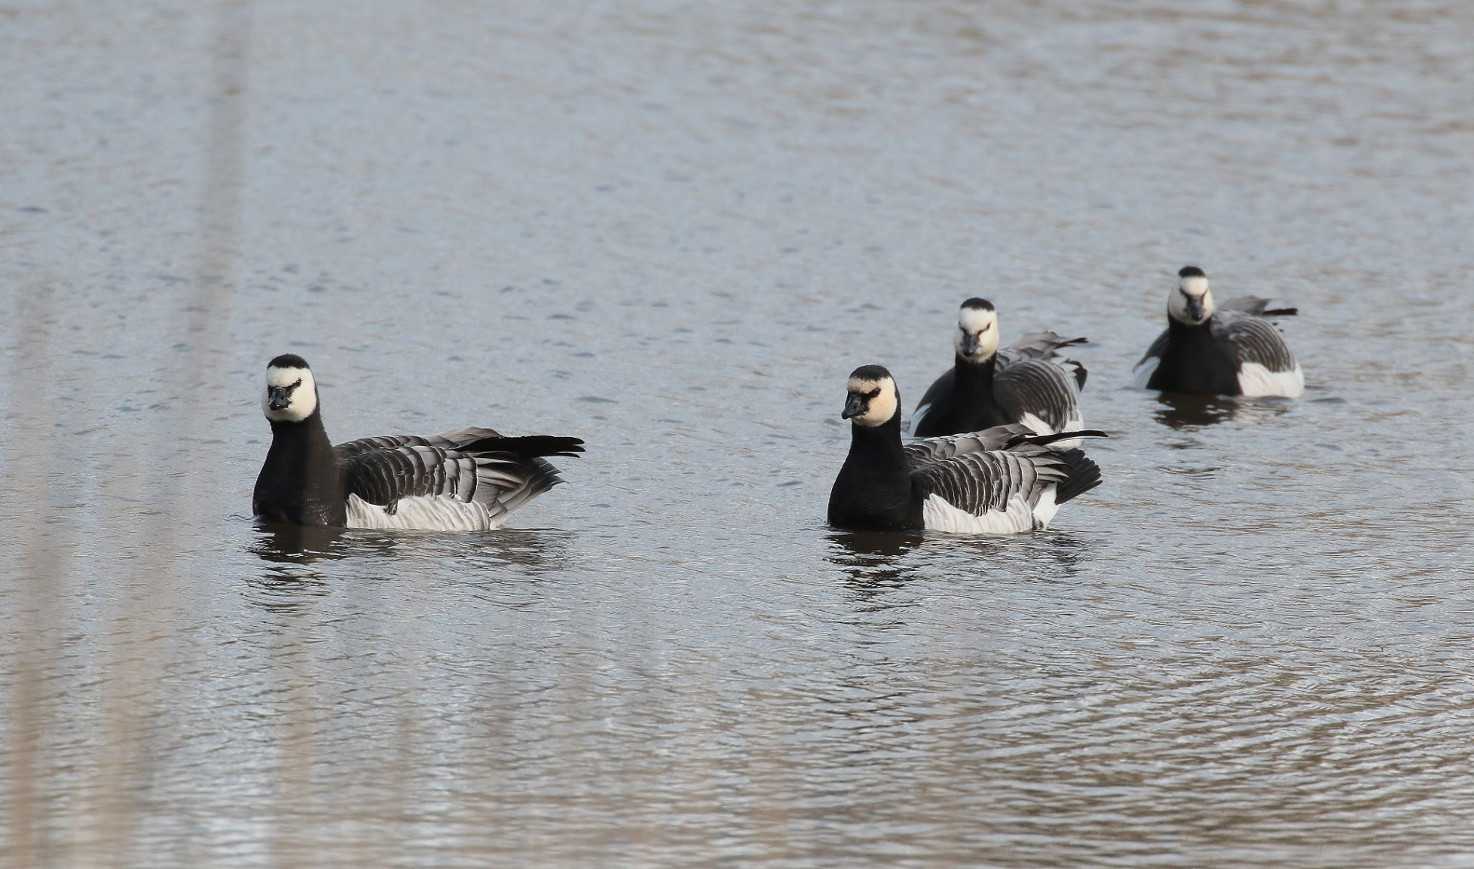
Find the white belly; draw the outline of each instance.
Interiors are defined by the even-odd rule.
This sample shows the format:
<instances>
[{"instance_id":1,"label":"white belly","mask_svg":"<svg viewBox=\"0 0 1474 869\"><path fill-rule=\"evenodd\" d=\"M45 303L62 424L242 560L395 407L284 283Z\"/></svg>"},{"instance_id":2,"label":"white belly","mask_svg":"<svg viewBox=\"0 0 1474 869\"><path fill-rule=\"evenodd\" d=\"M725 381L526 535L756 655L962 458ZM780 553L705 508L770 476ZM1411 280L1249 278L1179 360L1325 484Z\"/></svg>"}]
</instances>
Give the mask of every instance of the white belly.
<instances>
[{"instance_id":1,"label":"white belly","mask_svg":"<svg viewBox=\"0 0 1474 869\"><path fill-rule=\"evenodd\" d=\"M1021 493L1009 499L1005 510L992 510L979 515L958 508L936 495L929 496L923 504L923 524L926 529L950 533L1004 535L1036 530L1046 530L1057 509L1054 497L1055 487L1051 485L1039 494L1037 501L1032 507Z\"/></svg>"},{"instance_id":2,"label":"white belly","mask_svg":"<svg viewBox=\"0 0 1474 869\"><path fill-rule=\"evenodd\" d=\"M354 494L350 494L347 501L347 526L352 528L379 529L463 531L482 531L496 529L500 523L492 517L486 506L478 502L466 502L452 496L417 496L400 499L393 514L388 514L382 506L370 504Z\"/></svg>"},{"instance_id":3,"label":"white belly","mask_svg":"<svg viewBox=\"0 0 1474 869\"><path fill-rule=\"evenodd\" d=\"M1304 393L1304 379L1302 370L1298 364L1292 371L1272 372L1259 363L1243 363L1237 377L1241 392L1246 397L1277 397L1298 398Z\"/></svg>"}]
</instances>

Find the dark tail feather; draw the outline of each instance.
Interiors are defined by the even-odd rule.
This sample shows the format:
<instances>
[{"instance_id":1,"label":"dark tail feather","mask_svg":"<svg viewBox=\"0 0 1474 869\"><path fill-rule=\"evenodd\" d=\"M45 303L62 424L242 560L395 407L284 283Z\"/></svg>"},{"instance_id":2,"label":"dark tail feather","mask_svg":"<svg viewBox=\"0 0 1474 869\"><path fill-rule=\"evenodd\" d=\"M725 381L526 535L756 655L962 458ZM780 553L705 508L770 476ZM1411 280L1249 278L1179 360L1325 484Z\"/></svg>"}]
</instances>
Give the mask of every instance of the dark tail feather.
<instances>
[{"instance_id":1,"label":"dark tail feather","mask_svg":"<svg viewBox=\"0 0 1474 869\"><path fill-rule=\"evenodd\" d=\"M1068 470L1068 478L1056 487L1055 500L1056 504L1062 504L1100 485L1102 481L1099 466L1078 448L1057 452L1058 457L1063 460Z\"/></svg>"},{"instance_id":2,"label":"dark tail feather","mask_svg":"<svg viewBox=\"0 0 1474 869\"><path fill-rule=\"evenodd\" d=\"M1286 308L1268 308L1261 312L1261 316L1268 317L1298 315L1298 308L1294 307Z\"/></svg>"},{"instance_id":3,"label":"dark tail feather","mask_svg":"<svg viewBox=\"0 0 1474 869\"><path fill-rule=\"evenodd\" d=\"M548 456L567 456L572 457L584 451L582 439L574 437L535 435L534 436L485 438L460 446L462 450L472 453L512 453L525 458Z\"/></svg>"},{"instance_id":4,"label":"dark tail feather","mask_svg":"<svg viewBox=\"0 0 1474 869\"><path fill-rule=\"evenodd\" d=\"M1077 382L1077 389L1083 389L1086 383L1088 372L1086 368L1076 360L1067 360L1075 366L1075 378Z\"/></svg>"},{"instance_id":5,"label":"dark tail feather","mask_svg":"<svg viewBox=\"0 0 1474 869\"><path fill-rule=\"evenodd\" d=\"M1009 439L1003 449L1007 449L1022 443L1028 443L1040 446L1046 446L1058 441L1084 437L1110 437L1106 432L1099 430L1079 430L1075 431L1061 432L1046 434L1019 434Z\"/></svg>"}]
</instances>

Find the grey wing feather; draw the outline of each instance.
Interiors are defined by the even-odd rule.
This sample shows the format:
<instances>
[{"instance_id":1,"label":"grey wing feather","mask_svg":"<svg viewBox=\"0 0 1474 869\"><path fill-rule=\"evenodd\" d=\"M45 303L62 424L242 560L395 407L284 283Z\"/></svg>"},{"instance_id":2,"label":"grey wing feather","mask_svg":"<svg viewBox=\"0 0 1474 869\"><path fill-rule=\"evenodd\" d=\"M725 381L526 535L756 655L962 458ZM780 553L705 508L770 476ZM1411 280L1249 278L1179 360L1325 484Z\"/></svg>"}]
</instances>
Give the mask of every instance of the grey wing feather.
<instances>
[{"instance_id":1,"label":"grey wing feather","mask_svg":"<svg viewBox=\"0 0 1474 869\"><path fill-rule=\"evenodd\" d=\"M555 468L541 457L527 457L486 447L475 442L501 437L494 429L468 428L433 436L400 435L365 438L338 445L334 448L343 471L345 490L371 504L386 506L391 511L399 499L417 496L449 496L465 502L477 501L487 506L493 520L514 510L527 500L560 482Z\"/></svg>"},{"instance_id":2,"label":"grey wing feather","mask_svg":"<svg viewBox=\"0 0 1474 869\"><path fill-rule=\"evenodd\" d=\"M1050 359L1060 356L1059 350L1063 347L1087 343L1087 339L1082 337L1069 339L1051 331L1029 332L1007 347L998 350L997 355L1000 366L1008 366L1027 359Z\"/></svg>"},{"instance_id":3,"label":"grey wing feather","mask_svg":"<svg viewBox=\"0 0 1474 869\"><path fill-rule=\"evenodd\" d=\"M1052 361L1030 359L1002 368L994 377L994 391L998 401L1016 420L1027 413L1039 418L1054 431L1062 431L1070 422L1079 423L1081 418L1076 380L1067 369Z\"/></svg>"},{"instance_id":4,"label":"grey wing feather","mask_svg":"<svg viewBox=\"0 0 1474 869\"><path fill-rule=\"evenodd\" d=\"M990 427L984 431L919 439L904 445L903 449L907 457L909 467L914 471L922 469L928 465L946 461L967 453L1003 450L1025 437L1035 434L1031 428L1019 423Z\"/></svg>"},{"instance_id":5,"label":"grey wing feather","mask_svg":"<svg viewBox=\"0 0 1474 869\"><path fill-rule=\"evenodd\" d=\"M492 437L500 437L499 433L490 428L471 427L463 429L432 436L400 435L379 436L363 438L336 445L334 449L340 462L368 452L390 449L405 446L427 446L445 449L453 449L460 445L480 439Z\"/></svg>"},{"instance_id":6,"label":"grey wing feather","mask_svg":"<svg viewBox=\"0 0 1474 869\"><path fill-rule=\"evenodd\" d=\"M1028 498L1048 484L1060 484L1069 476L1065 462L1050 451L1026 445L1021 449L965 453L944 461L928 465L916 471L928 494L936 494L955 507L977 516L995 510L1006 510L1012 497L1021 494Z\"/></svg>"},{"instance_id":7,"label":"grey wing feather","mask_svg":"<svg viewBox=\"0 0 1474 869\"><path fill-rule=\"evenodd\" d=\"M1294 355L1278 331L1268 321L1256 316L1230 313L1223 317L1215 312L1213 328L1214 334L1234 347L1241 362L1257 363L1272 372L1283 372L1295 370L1296 364Z\"/></svg>"},{"instance_id":8,"label":"grey wing feather","mask_svg":"<svg viewBox=\"0 0 1474 869\"><path fill-rule=\"evenodd\" d=\"M1220 301L1215 304L1215 309L1220 312L1231 313L1239 313L1267 317L1296 315L1298 308L1288 307L1271 309L1269 306L1272 300L1253 296L1242 296Z\"/></svg>"},{"instance_id":9,"label":"grey wing feather","mask_svg":"<svg viewBox=\"0 0 1474 869\"><path fill-rule=\"evenodd\" d=\"M337 447L346 493L357 495L368 503L391 507L404 497L439 495L453 496L462 501L474 500L480 485L476 458L452 449L430 445L425 437L364 438Z\"/></svg>"},{"instance_id":10,"label":"grey wing feather","mask_svg":"<svg viewBox=\"0 0 1474 869\"><path fill-rule=\"evenodd\" d=\"M1088 339L1081 337L1067 339L1051 330L1027 333L1008 347L1000 349L997 354L997 365L1000 373L1013 366L1032 360L1050 362L1060 367L1076 381L1077 390L1084 387L1088 372L1082 364L1075 360L1067 358L1059 351L1066 347L1086 343Z\"/></svg>"}]
</instances>

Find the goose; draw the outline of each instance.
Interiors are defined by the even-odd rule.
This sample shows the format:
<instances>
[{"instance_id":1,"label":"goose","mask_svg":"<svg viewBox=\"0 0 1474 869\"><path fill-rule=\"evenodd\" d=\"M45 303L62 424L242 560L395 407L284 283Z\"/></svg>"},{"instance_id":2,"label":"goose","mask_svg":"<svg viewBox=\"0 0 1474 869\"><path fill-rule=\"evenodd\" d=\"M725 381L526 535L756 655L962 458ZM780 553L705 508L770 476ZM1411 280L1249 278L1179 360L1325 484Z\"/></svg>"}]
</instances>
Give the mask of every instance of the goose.
<instances>
[{"instance_id":1,"label":"goose","mask_svg":"<svg viewBox=\"0 0 1474 869\"><path fill-rule=\"evenodd\" d=\"M272 430L272 442L255 485L252 511L261 519L309 525L378 529L452 530L484 531L499 527L509 514L562 480L544 456L573 456L583 451L581 438L550 436L504 437L490 428L468 428L428 437L401 435L365 438L331 446L323 423L316 383L307 361L294 354L282 354L268 363L262 406Z\"/></svg>"},{"instance_id":2,"label":"goose","mask_svg":"<svg viewBox=\"0 0 1474 869\"><path fill-rule=\"evenodd\" d=\"M1184 266L1178 273L1178 285L1168 296L1168 328L1157 337L1135 368L1136 386L1168 392L1295 398L1304 394L1304 373L1280 333L1264 317L1296 314L1297 308L1269 309L1267 300L1249 296L1225 300L1216 306L1204 271L1196 266Z\"/></svg>"},{"instance_id":3,"label":"goose","mask_svg":"<svg viewBox=\"0 0 1474 869\"><path fill-rule=\"evenodd\" d=\"M1104 436L1103 432L1082 430L1041 435L1018 423L982 431L923 439L902 445L900 403L896 383L886 367L865 364L850 374L842 418L851 420L851 448L833 485L828 506L828 522L835 527L852 530L931 530L964 534L1006 534L1047 529L1059 505L1101 484L1099 467L1079 449L1056 450L1050 445L1065 437Z\"/></svg>"},{"instance_id":4,"label":"goose","mask_svg":"<svg viewBox=\"0 0 1474 869\"><path fill-rule=\"evenodd\" d=\"M1000 425L1021 423L1039 435L1080 430L1083 426L1078 399L1088 371L1076 361L1063 358L1059 349L1086 341L1082 338L1066 339L1053 332L1030 332L1012 345L999 351L998 322L995 307L986 299L970 298L960 306L957 331L953 333L955 356L954 367L940 376L926 392L912 415L911 434L924 437L977 431ZM1061 445L1076 446L1079 439Z\"/></svg>"}]
</instances>

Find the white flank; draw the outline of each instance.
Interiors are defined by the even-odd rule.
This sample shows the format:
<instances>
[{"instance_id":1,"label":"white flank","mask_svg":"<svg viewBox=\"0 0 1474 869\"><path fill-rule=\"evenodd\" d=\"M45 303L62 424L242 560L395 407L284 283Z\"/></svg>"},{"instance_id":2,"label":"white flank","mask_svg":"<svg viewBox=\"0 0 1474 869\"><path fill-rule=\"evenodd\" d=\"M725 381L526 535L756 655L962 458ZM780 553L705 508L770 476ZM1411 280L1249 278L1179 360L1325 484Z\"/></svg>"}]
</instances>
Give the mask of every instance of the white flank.
<instances>
[{"instance_id":1,"label":"white flank","mask_svg":"<svg viewBox=\"0 0 1474 869\"><path fill-rule=\"evenodd\" d=\"M1133 385L1137 388L1144 390L1161 361L1161 357L1147 357L1133 370Z\"/></svg>"},{"instance_id":2,"label":"white flank","mask_svg":"<svg viewBox=\"0 0 1474 869\"><path fill-rule=\"evenodd\" d=\"M1052 485L1047 487L1041 492L1038 500L1032 512L1035 521L1034 530L1047 530L1049 524L1057 512L1058 506L1055 500L1056 487Z\"/></svg>"},{"instance_id":3,"label":"white flank","mask_svg":"<svg viewBox=\"0 0 1474 869\"><path fill-rule=\"evenodd\" d=\"M499 527L499 521L493 520L486 506L478 502L465 502L453 496L416 496L399 499L395 514L386 513L382 506L370 504L355 494L349 494L347 501L347 517L347 527L381 530L478 531L492 530Z\"/></svg>"},{"instance_id":4,"label":"white flank","mask_svg":"<svg viewBox=\"0 0 1474 869\"><path fill-rule=\"evenodd\" d=\"M929 496L923 504L923 524L926 529L950 533L1007 535L1036 529L1035 515L1022 495L1016 495L1008 501L1007 511L991 510L979 516L956 507L938 495L934 494ZM1051 518L1053 503L1053 487L1050 487Z\"/></svg>"},{"instance_id":5,"label":"white flank","mask_svg":"<svg viewBox=\"0 0 1474 869\"><path fill-rule=\"evenodd\" d=\"M1304 379L1302 371L1298 363L1292 371L1271 372L1263 364L1247 362L1241 365L1237 377L1241 392L1246 397L1275 397L1298 398L1304 393Z\"/></svg>"}]
</instances>

